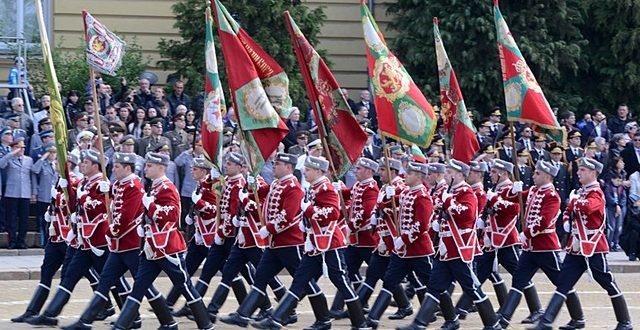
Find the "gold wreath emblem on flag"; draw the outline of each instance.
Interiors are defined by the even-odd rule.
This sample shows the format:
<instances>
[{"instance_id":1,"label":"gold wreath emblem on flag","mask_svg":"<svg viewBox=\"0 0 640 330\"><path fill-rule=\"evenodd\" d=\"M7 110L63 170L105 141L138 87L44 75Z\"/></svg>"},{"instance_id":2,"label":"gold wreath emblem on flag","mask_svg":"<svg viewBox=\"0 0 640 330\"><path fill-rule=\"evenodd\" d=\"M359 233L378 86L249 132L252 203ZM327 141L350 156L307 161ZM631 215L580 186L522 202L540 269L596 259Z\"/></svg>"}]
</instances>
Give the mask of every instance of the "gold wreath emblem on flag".
<instances>
[{"instance_id":1,"label":"gold wreath emblem on flag","mask_svg":"<svg viewBox=\"0 0 640 330\"><path fill-rule=\"evenodd\" d=\"M414 104L410 102L406 101L401 101L398 107L398 113L399 123L403 130L407 132L410 136L414 137L418 137L424 135L426 131L426 127L427 119L423 111Z\"/></svg>"},{"instance_id":2,"label":"gold wreath emblem on flag","mask_svg":"<svg viewBox=\"0 0 640 330\"><path fill-rule=\"evenodd\" d=\"M253 118L259 121L264 121L272 118L275 113L264 90L257 79L255 79L249 83L245 91L243 91L242 99L248 114Z\"/></svg>"},{"instance_id":3,"label":"gold wreath emblem on flag","mask_svg":"<svg viewBox=\"0 0 640 330\"><path fill-rule=\"evenodd\" d=\"M373 82L375 93L377 95L387 99L391 103L405 95L410 90L410 81L403 71L399 61L394 57L380 57L375 64L373 73L374 77Z\"/></svg>"}]
</instances>

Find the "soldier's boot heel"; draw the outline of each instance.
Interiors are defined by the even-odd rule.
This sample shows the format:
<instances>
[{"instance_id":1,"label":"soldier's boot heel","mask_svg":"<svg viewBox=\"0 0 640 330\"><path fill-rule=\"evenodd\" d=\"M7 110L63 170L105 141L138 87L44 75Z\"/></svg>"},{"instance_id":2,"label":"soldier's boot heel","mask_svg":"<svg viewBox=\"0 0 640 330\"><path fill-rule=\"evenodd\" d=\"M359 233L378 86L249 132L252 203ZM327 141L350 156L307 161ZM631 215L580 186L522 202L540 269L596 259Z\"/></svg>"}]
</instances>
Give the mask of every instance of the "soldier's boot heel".
<instances>
[{"instance_id":1,"label":"soldier's boot heel","mask_svg":"<svg viewBox=\"0 0 640 330\"><path fill-rule=\"evenodd\" d=\"M26 319L30 317L37 316L40 312L46 301L50 291L50 289L41 284L39 284L36 289L25 312L21 315L17 317L11 319L11 322L20 323L25 322Z\"/></svg>"},{"instance_id":2,"label":"soldier's boot heel","mask_svg":"<svg viewBox=\"0 0 640 330\"><path fill-rule=\"evenodd\" d=\"M483 324L483 330L498 330L502 328L500 324L497 316L494 310L490 300L486 297L483 301L478 302L474 302L477 308L478 312Z\"/></svg>"},{"instance_id":3,"label":"soldier's boot heel","mask_svg":"<svg viewBox=\"0 0 640 330\"><path fill-rule=\"evenodd\" d=\"M57 326L58 322L57 316L60 314L63 308L66 304L70 298L70 291L69 291L62 287L60 287L54 296L43 314L38 316L31 317L26 319L26 323L33 325L53 326Z\"/></svg>"},{"instance_id":4,"label":"soldier's boot heel","mask_svg":"<svg viewBox=\"0 0 640 330\"><path fill-rule=\"evenodd\" d=\"M211 322L215 323L217 319L217 314L227 298L230 291L230 288L223 283L220 283L216 289L210 302L207 307L207 313Z\"/></svg>"},{"instance_id":5,"label":"soldier's boot heel","mask_svg":"<svg viewBox=\"0 0 640 330\"><path fill-rule=\"evenodd\" d=\"M507 328L509 325L514 312L518 305L523 294L519 291L513 289L510 290L506 300L504 304L497 313L498 320L502 328Z\"/></svg>"},{"instance_id":6,"label":"soldier's boot heel","mask_svg":"<svg viewBox=\"0 0 640 330\"><path fill-rule=\"evenodd\" d=\"M252 326L258 329L278 330L284 327L283 323L288 317L292 310L297 306L298 302L298 298L289 292L289 293L285 295L274 311L272 317L264 320L260 322L252 322Z\"/></svg>"},{"instance_id":7,"label":"soldier's boot heel","mask_svg":"<svg viewBox=\"0 0 640 330\"><path fill-rule=\"evenodd\" d=\"M445 293L441 294L439 306L445 322L440 329L445 330L454 330L459 329L460 325L451 297L448 292L443 292Z\"/></svg>"},{"instance_id":8,"label":"soldier's boot heel","mask_svg":"<svg viewBox=\"0 0 640 330\"><path fill-rule=\"evenodd\" d=\"M209 317L207 313L206 308L202 300L200 299L188 304L194 318L194 320L197 325L198 329L203 330L211 330L215 328Z\"/></svg>"},{"instance_id":9,"label":"soldier's boot heel","mask_svg":"<svg viewBox=\"0 0 640 330\"><path fill-rule=\"evenodd\" d=\"M556 292L552 297L543 316L539 319L537 326L533 328L530 328L530 330L550 330L556 317L565 301L566 297L560 293Z\"/></svg>"},{"instance_id":10,"label":"soldier's boot heel","mask_svg":"<svg viewBox=\"0 0 640 330\"><path fill-rule=\"evenodd\" d=\"M309 301L311 305L315 318L315 322L310 326L303 329L304 330L327 330L332 328L331 319L327 302L325 295L321 291L320 293L312 296L308 296Z\"/></svg>"},{"instance_id":11,"label":"soldier's boot heel","mask_svg":"<svg viewBox=\"0 0 640 330\"><path fill-rule=\"evenodd\" d=\"M62 327L62 329L66 330L70 330L91 329L92 324L95 320L98 313L106 306L108 302L105 297L97 293L93 297L88 306L83 312L79 320L76 322L68 326Z\"/></svg>"},{"instance_id":12,"label":"soldier's boot heel","mask_svg":"<svg viewBox=\"0 0 640 330\"><path fill-rule=\"evenodd\" d=\"M623 295L619 295L619 296L611 298L612 305L616 316L617 324L615 330L632 330L633 328L630 317L627 305Z\"/></svg>"},{"instance_id":13,"label":"soldier's boot heel","mask_svg":"<svg viewBox=\"0 0 640 330\"><path fill-rule=\"evenodd\" d=\"M134 321L139 315L138 311L140 304L139 302L130 297L128 297L125 301L123 308L118 318L112 326L112 329L121 330L130 329Z\"/></svg>"},{"instance_id":14,"label":"soldier's boot heel","mask_svg":"<svg viewBox=\"0 0 640 330\"><path fill-rule=\"evenodd\" d=\"M568 312L571 318L570 322L564 325L559 327L560 330L567 330L582 329L586 327L586 324L580 300L574 289L566 295L566 304Z\"/></svg>"},{"instance_id":15,"label":"soldier's boot heel","mask_svg":"<svg viewBox=\"0 0 640 330\"><path fill-rule=\"evenodd\" d=\"M148 301L161 326L159 329L166 329L164 330L173 329L177 329L177 323L171 313L171 311L165 299L159 292L157 296ZM139 318L139 314L136 320L136 322Z\"/></svg>"}]
</instances>

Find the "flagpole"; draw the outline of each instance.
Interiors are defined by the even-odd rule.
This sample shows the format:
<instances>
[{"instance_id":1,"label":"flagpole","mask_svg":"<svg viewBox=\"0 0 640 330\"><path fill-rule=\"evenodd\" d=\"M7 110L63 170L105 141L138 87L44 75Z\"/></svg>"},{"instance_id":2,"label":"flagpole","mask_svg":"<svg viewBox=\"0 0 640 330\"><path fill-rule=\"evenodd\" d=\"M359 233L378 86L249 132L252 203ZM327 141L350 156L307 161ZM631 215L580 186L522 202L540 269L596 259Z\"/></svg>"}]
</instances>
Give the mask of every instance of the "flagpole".
<instances>
[{"instance_id":1,"label":"flagpole","mask_svg":"<svg viewBox=\"0 0 640 330\"><path fill-rule=\"evenodd\" d=\"M381 134L381 137L383 146L383 150L385 161L384 161L388 179L388 185L391 185L390 170L389 160L390 154L386 141L386 138L384 134ZM400 232L400 224L397 215L397 208L394 196L391 199L392 210L392 214L393 220L397 231L399 235Z\"/></svg>"},{"instance_id":2,"label":"flagpole","mask_svg":"<svg viewBox=\"0 0 640 330\"><path fill-rule=\"evenodd\" d=\"M107 181L105 158L101 126L101 120L98 105L97 94L97 90L95 80L95 72L94 67L90 65L90 76L92 92L92 96L94 112L94 123L97 123L97 142L98 149L100 156L100 161L102 176L102 180ZM105 199L107 220L108 224L112 223L111 216L110 195L108 191L105 194Z\"/></svg>"},{"instance_id":3,"label":"flagpole","mask_svg":"<svg viewBox=\"0 0 640 330\"><path fill-rule=\"evenodd\" d=\"M508 121L509 125L509 131L511 136L512 146L512 161L515 167L514 176L516 181L520 181L520 177L519 168L517 161L517 155L515 135L515 130L512 121ZM523 203L522 192L518 192L518 200L520 208L519 216L522 222L523 227L524 229L525 224Z\"/></svg>"}]
</instances>

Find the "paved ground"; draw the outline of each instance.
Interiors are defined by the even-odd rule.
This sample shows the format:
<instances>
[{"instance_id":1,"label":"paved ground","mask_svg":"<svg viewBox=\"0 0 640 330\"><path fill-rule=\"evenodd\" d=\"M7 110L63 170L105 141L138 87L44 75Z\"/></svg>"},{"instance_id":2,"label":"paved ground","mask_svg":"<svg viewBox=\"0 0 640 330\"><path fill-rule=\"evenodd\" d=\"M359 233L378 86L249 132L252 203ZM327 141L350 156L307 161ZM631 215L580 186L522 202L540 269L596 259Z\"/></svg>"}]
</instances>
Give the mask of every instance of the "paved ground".
<instances>
[{"instance_id":1,"label":"paved ground","mask_svg":"<svg viewBox=\"0 0 640 330\"><path fill-rule=\"evenodd\" d=\"M30 250L0 250L0 329L27 329L31 326L10 323L9 319L20 314L25 310L37 282L43 250L37 249ZM615 317L606 294L595 282L590 282L585 275L579 283L578 288L587 319L587 329L613 329L615 325ZM640 289L637 284L640 262L629 262L622 252L609 254L609 260L618 282L626 297L632 317L639 323L640 318L633 315L640 315ZM79 316L91 297L90 288L84 279L76 289L72 298L60 318L61 325L69 324L75 321ZM288 329L301 329L313 322L313 315L308 303L305 299L298 309L300 321ZM542 274L537 274L535 278L543 305L547 303L554 289ZM145 302L142 309L144 321L144 329L157 329L157 322ZM462 329L482 329L478 314L473 314L463 322ZM388 321L385 315L379 329L391 329L411 321ZM331 301L335 291L328 279L321 279L320 284ZM232 294L222 310L222 314L230 313L238 306ZM157 280L157 287L164 292L168 291L170 284L168 278L162 277ZM523 301L514 318L518 321L526 316L526 305ZM186 319L180 319L180 329L196 329L195 324ZM349 329L348 320L340 320L333 323L333 329ZM484 289L490 297L497 310L497 303L490 284L485 284ZM563 310L557 320L557 325L567 321L567 315ZM101 322L95 325L95 329L109 329L108 322ZM216 329L231 329L234 327L218 324ZM280 276L286 283L290 282L289 275ZM205 297L205 303L208 303L213 290ZM510 284L510 275L504 274L505 281ZM517 324L512 329L525 329L525 327ZM213 281L214 287L218 282L220 277L215 277ZM459 287L454 294L455 299L459 296ZM439 319L434 328L443 323ZM413 306L419 306L416 299ZM59 282L55 279L54 288ZM388 313L395 310L390 308ZM369 303L373 303L374 296Z\"/></svg>"}]
</instances>

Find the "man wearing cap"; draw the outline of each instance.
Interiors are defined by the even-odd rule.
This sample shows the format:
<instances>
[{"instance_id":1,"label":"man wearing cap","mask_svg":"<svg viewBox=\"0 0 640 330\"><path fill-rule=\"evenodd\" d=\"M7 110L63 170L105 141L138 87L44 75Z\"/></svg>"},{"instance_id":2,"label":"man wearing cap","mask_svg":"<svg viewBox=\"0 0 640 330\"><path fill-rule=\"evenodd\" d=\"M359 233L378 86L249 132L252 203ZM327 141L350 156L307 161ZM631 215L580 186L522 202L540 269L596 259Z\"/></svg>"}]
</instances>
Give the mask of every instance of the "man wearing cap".
<instances>
[{"instance_id":1,"label":"man wearing cap","mask_svg":"<svg viewBox=\"0 0 640 330\"><path fill-rule=\"evenodd\" d=\"M536 136L534 140L533 147L530 151L530 153L533 164L535 164L541 159L546 161L550 161L550 152L545 149L546 145L546 141L544 136L540 134Z\"/></svg>"},{"instance_id":2,"label":"man wearing cap","mask_svg":"<svg viewBox=\"0 0 640 330\"><path fill-rule=\"evenodd\" d=\"M512 137L512 133L506 131L504 135L501 138L501 146L496 149L497 154L497 158L507 161L513 161L514 152L515 154L518 149L519 144L518 142L514 148Z\"/></svg>"},{"instance_id":3,"label":"man wearing cap","mask_svg":"<svg viewBox=\"0 0 640 330\"><path fill-rule=\"evenodd\" d=\"M171 145L171 141L167 137L163 136L163 122L162 118L154 118L150 120L151 130L151 135L143 138L138 141L137 146L136 153L143 157L149 152L152 152L158 148L162 144Z\"/></svg>"},{"instance_id":4,"label":"man wearing cap","mask_svg":"<svg viewBox=\"0 0 640 330\"><path fill-rule=\"evenodd\" d=\"M3 195L4 207L6 207L6 227L9 234L9 249L26 249L27 247L25 240L28 226L29 207L30 199L35 198L36 192L36 182L31 180L31 169L33 165L33 161L29 156L25 156L25 144L24 140L19 138L10 144L11 151L0 158L0 170L5 170L3 174L6 185Z\"/></svg>"},{"instance_id":5,"label":"man wearing cap","mask_svg":"<svg viewBox=\"0 0 640 330\"><path fill-rule=\"evenodd\" d=\"M512 286L506 301L498 312L501 325L506 328L509 324L514 312L517 307L526 288L530 285L532 277L541 268L552 283L557 284L561 263L559 254L560 245L556 231L556 221L560 212L560 198L553 185L553 177L557 174L558 168L551 163L544 161L538 161L533 177L535 186L523 192L522 187L522 182L518 181L513 183L509 192L501 197L512 202L518 201L518 193L522 192L522 198L526 203L520 238L523 250L518 261L518 267L512 279ZM577 293L573 290L567 294L567 307L572 320L566 329L584 328L584 318Z\"/></svg>"},{"instance_id":6,"label":"man wearing cap","mask_svg":"<svg viewBox=\"0 0 640 330\"><path fill-rule=\"evenodd\" d=\"M447 165L439 163L428 163L428 170L427 181L431 189L430 193L433 203L433 216L432 223L438 221L441 213L443 201L442 195L447 191L449 185L444 178ZM437 233L430 226L429 230L431 238L437 250L438 237Z\"/></svg>"},{"instance_id":7,"label":"man wearing cap","mask_svg":"<svg viewBox=\"0 0 640 330\"><path fill-rule=\"evenodd\" d=\"M489 145L493 145L493 139L491 136L491 130L492 126L489 120L484 120L478 128L477 137L478 142L481 149Z\"/></svg>"},{"instance_id":8,"label":"man wearing cap","mask_svg":"<svg viewBox=\"0 0 640 330\"><path fill-rule=\"evenodd\" d=\"M171 155L172 159L174 159L184 151L190 149L189 142L189 138L187 132L185 131L186 123L184 114L178 114L173 116L174 129L165 133L164 136L169 139L171 143L170 145L172 150Z\"/></svg>"},{"instance_id":9,"label":"man wearing cap","mask_svg":"<svg viewBox=\"0 0 640 330\"><path fill-rule=\"evenodd\" d=\"M31 147L30 157L33 159L39 159L43 154L48 151L42 146L50 143L54 144L54 134L53 130L42 130L38 135L34 134L34 137L37 137L37 142L32 137L31 143L32 149Z\"/></svg>"},{"instance_id":10,"label":"man wearing cap","mask_svg":"<svg viewBox=\"0 0 640 330\"><path fill-rule=\"evenodd\" d=\"M76 237L80 247L74 254L69 264L67 275L60 283L59 288L42 315L27 319L26 322L33 325L44 325L55 326L58 322L57 316L61 313L62 309L70 299L71 293L83 275L86 269L93 267L98 273L102 272L104 264L108 255L106 235L109 229L105 199L105 194L109 192L110 188L109 182L103 180L101 172L101 161L100 156L95 150L88 150L83 153L81 169L85 177L81 180L77 193L77 211L70 216L71 222L77 224L77 231L70 231L67 236L67 242Z\"/></svg>"},{"instance_id":11,"label":"man wearing cap","mask_svg":"<svg viewBox=\"0 0 640 330\"><path fill-rule=\"evenodd\" d=\"M114 329L129 329L138 314L141 300L160 272L165 272L174 284L180 283L178 288L187 301L199 329L213 329L201 297L195 290L187 273L183 253L186 249L186 244L177 226L180 215L180 205L178 192L173 183L166 177L165 172L169 159L166 155L151 152L146 155L145 176L153 182L149 191L142 196L144 223L137 228L138 235L144 238L144 258L140 258L138 269L132 291L128 297L120 315L114 325Z\"/></svg>"},{"instance_id":12,"label":"man wearing cap","mask_svg":"<svg viewBox=\"0 0 640 330\"><path fill-rule=\"evenodd\" d=\"M77 140L77 135L81 132L87 130L89 127L89 118L87 112L80 112L75 116L74 121L74 127L69 129L67 133L68 142L69 144L68 149L71 150L76 146Z\"/></svg>"},{"instance_id":13,"label":"man wearing cap","mask_svg":"<svg viewBox=\"0 0 640 330\"><path fill-rule=\"evenodd\" d=\"M382 157L382 151L381 147L374 145L374 140L375 132L370 129L366 129L365 131L367 134L367 141L364 147L362 152L362 156L372 160L376 161Z\"/></svg>"},{"instance_id":14,"label":"man wearing cap","mask_svg":"<svg viewBox=\"0 0 640 330\"><path fill-rule=\"evenodd\" d=\"M30 144L29 149L32 151L47 143L42 141L43 134L41 133L48 131L53 132L53 127L51 122L49 118L45 117L38 121L38 128L37 133L32 134L30 140Z\"/></svg>"},{"instance_id":15,"label":"man wearing cap","mask_svg":"<svg viewBox=\"0 0 640 330\"><path fill-rule=\"evenodd\" d=\"M581 146L581 134L579 130L575 130L568 133L568 138L569 148L565 149L565 158L568 165L571 176L570 177L570 189L578 189L580 185L577 174L578 167L577 162L578 159L584 156L584 150Z\"/></svg>"},{"instance_id":16,"label":"man wearing cap","mask_svg":"<svg viewBox=\"0 0 640 330\"><path fill-rule=\"evenodd\" d=\"M223 323L247 327L255 310L262 304L266 296L266 285L285 267L291 276L295 274L300 262L301 249L304 242L303 234L299 229L299 223L301 222L300 207L304 194L300 185L293 173L298 160L297 156L279 152L275 157L274 172L275 179L272 183L262 210L265 224L259 230L260 239L267 239L268 246L256 268L256 276L251 290L246 298L235 312L226 317L220 318ZM314 310L323 311L328 316L328 310L326 299L315 282L310 282L306 287L309 293L309 299ZM291 318L290 313L286 313L279 321L282 327L290 321L283 317Z\"/></svg>"},{"instance_id":17,"label":"man wearing cap","mask_svg":"<svg viewBox=\"0 0 640 330\"><path fill-rule=\"evenodd\" d=\"M300 130L296 132L296 144L289 147L288 151L290 154L299 155L297 156L302 155L306 153L309 136L309 131L305 130Z\"/></svg>"},{"instance_id":18,"label":"man wearing cap","mask_svg":"<svg viewBox=\"0 0 640 330\"><path fill-rule=\"evenodd\" d=\"M321 157L323 153L323 147L320 139L315 139L306 146L307 153L298 157L298 160L296 165L294 174L300 182L303 189L307 189L310 184L306 180L303 174L304 170L304 166L306 159L306 157L310 156L317 157Z\"/></svg>"},{"instance_id":19,"label":"man wearing cap","mask_svg":"<svg viewBox=\"0 0 640 330\"><path fill-rule=\"evenodd\" d=\"M516 168L519 172L519 177L523 184L523 189L525 190L530 188L533 184L533 170L531 166L529 166L531 160L529 151L525 148L521 148L518 152L517 157L517 168Z\"/></svg>"},{"instance_id":20,"label":"man wearing cap","mask_svg":"<svg viewBox=\"0 0 640 330\"><path fill-rule=\"evenodd\" d=\"M355 173L357 181L351 189L345 187L338 192L343 194L345 198L350 197L351 204L349 209L347 222L349 237L348 235L349 244L344 251L344 256L346 260L348 275L355 288L359 287L363 281L359 271L362 263L368 263L373 251L378 245L378 237L375 231L371 230L370 218L375 215L377 198L379 190L376 182L373 177L373 174L378 171L378 163L368 158L362 157L357 160L355 167ZM342 311L344 304L344 300L340 292L337 292L330 310L332 316L342 316Z\"/></svg>"},{"instance_id":21,"label":"man wearing cap","mask_svg":"<svg viewBox=\"0 0 640 330\"><path fill-rule=\"evenodd\" d=\"M7 127L11 129L13 133L14 140L21 138L25 140L25 145L28 146L30 137L31 134L20 126L20 114L14 113L7 116Z\"/></svg>"},{"instance_id":22,"label":"man wearing cap","mask_svg":"<svg viewBox=\"0 0 640 330\"><path fill-rule=\"evenodd\" d=\"M582 157L578 162L578 175L582 188L572 192L569 204L563 215L563 226L570 235L566 245L566 254L556 283L556 289L548 305L544 315L535 329L552 329L553 322L567 296L585 271L607 292L611 300L617 322L616 330L633 329L625 299L609 269L606 257L609 250L605 232L605 197L598 181L598 176L603 169L603 165L595 160Z\"/></svg>"},{"instance_id":23,"label":"man wearing cap","mask_svg":"<svg viewBox=\"0 0 640 330\"><path fill-rule=\"evenodd\" d=\"M113 157L114 165L113 170L116 179L111 188L111 194L112 198L110 208L114 217L109 224L109 229L106 234L109 252L107 259L100 276L100 281L93 297L77 322L62 329L89 329L101 310L109 304L108 297L110 288L118 283L121 277L128 271L135 275L138 271L140 248L140 238L137 233L138 226L142 223L143 211L142 199L144 191L140 178L134 173L136 158L134 153L115 153ZM177 329L177 324L173 319L163 296L152 286L144 293L163 329ZM120 293L120 299L125 299L128 293ZM141 326L139 315L135 322L136 326Z\"/></svg>"},{"instance_id":24,"label":"man wearing cap","mask_svg":"<svg viewBox=\"0 0 640 330\"><path fill-rule=\"evenodd\" d=\"M180 186L180 179L178 170L175 162L170 160L165 173L167 177L170 181L174 182L174 184L178 189ZM167 156L171 157L171 149L167 144L162 144L159 148L153 152L155 152L167 155Z\"/></svg>"},{"instance_id":25,"label":"man wearing cap","mask_svg":"<svg viewBox=\"0 0 640 330\"><path fill-rule=\"evenodd\" d=\"M500 123L501 116L501 112L499 107L494 107L489 117L489 121L491 126L491 137L495 140L500 136L501 136L505 126L504 124Z\"/></svg>"},{"instance_id":26,"label":"man wearing cap","mask_svg":"<svg viewBox=\"0 0 640 330\"><path fill-rule=\"evenodd\" d=\"M195 148L184 151L174 160L176 166L182 169L182 173L185 173L180 181L179 190L181 198L181 204L182 208L181 219L184 220L188 211L191 207L192 203L192 195L199 184L191 176L186 174L191 173L191 169L193 165L193 159L199 157L203 157L203 150L201 137L197 137L195 144ZM181 220L180 227L185 228L185 224Z\"/></svg>"},{"instance_id":27,"label":"man wearing cap","mask_svg":"<svg viewBox=\"0 0 640 330\"><path fill-rule=\"evenodd\" d=\"M392 211L384 210L388 219L386 223L393 241L392 246L393 252L384 276L383 287L368 315L367 324L374 329L379 327L379 320L389 304L392 296L401 297L396 291L399 287L402 280L412 272L417 278L415 289L419 297L423 297L427 289L426 285L430 279L432 262L431 257L435 253L428 231L433 210L433 205L427 189L423 183L428 172L428 164L409 162L405 179L406 187L399 195L398 202L398 221L400 228L396 231L397 225L393 223ZM412 313L411 305L405 305L401 298L397 305L403 310L396 313L394 319L400 319ZM390 200L395 196L396 191L392 186L387 186L381 201Z\"/></svg>"},{"instance_id":28,"label":"man wearing cap","mask_svg":"<svg viewBox=\"0 0 640 330\"><path fill-rule=\"evenodd\" d=\"M561 147L555 146L550 152L551 158L550 162L558 168L558 172L554 178L553 181L554 186L561 199L561 210L564 210L566 208L566 204L568 200L569 193L571 189L569 189L569 174L567 165L563 161L564 153ZM556 226L556 231L561 242L565 242L564 236L567 234L563 230L560 226Z\"/></svg>"},{"instance_id":29,"label":"man wearing cap","mask_svg":"<svg viewBox=\"0 0 640 330\"><path fill-rule=\"evenodd\" d=\"M439 258L435 259L428 286L428 293L412 325L403 329L415 329L426 326L439 305L445 321L442 329L456 329L460 326L448 289L453 280L457 281L465 294L472 298L480 316L485 329L501 329L490 301L477 284L477 279L472 269L474 255L481 253L477 244L476 223L478 212L478 202L473 190L465 180L469 173L470 169L469 165L452 158L447 165L446 176L451 182L451 193L447 192L443 193L443 215L438 222L432 224L434 231L438 232L440 239L438 252Z\"/></svg>"},{"instance_id":30,"label":"man wearing cap","mask_svg":"<svg viewBox=\"0 0 640 330\"><path fill-rule=\"evenodd\" d=\"M307 292L309 283L319 279L324 272L342 295L347 305L351 322L351 329L364 329L366 325L361 305L348 277L345 269L346 265L343 252L346 244L344 234L337 225L340 218L340 208L338 195L330 181L325 175L328 170L329 162L322 157L307 156L305 162L304 176L311 185L307 191L306 198L300 204L303 220L298 227L306 232L306 240L304 246L304 253L287 294L282 299L270 318L258 323L253 323L254 327L261 329L280 329L290 313ZM316 320L312 328L317 329L331 329L331 320L324 295L318 295L322 301L315 304L314 313ZM321 302L323 309L316 308Z\"/></svg>"},{"instance_id":31,"label":"man wearing cap","mask_svg":"<svg viewBox=\"0 0 640 330\"><path fill-rule=\"evenodd\" d=\"M52 143L48 143L41 148L46 151L46 152L41 155L33 165L31 170L37 180L36 191L36 217L41 238L40 241L40 245L44 247L47 241L48 233L48 223L45 221L44 216L51 201L52 193L51 187L55 186L57 179L56 165L57 153L55 145Z\"/></svg>"}]
</instances>

